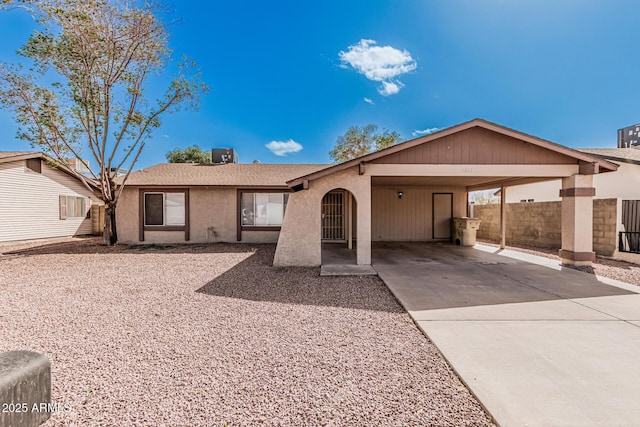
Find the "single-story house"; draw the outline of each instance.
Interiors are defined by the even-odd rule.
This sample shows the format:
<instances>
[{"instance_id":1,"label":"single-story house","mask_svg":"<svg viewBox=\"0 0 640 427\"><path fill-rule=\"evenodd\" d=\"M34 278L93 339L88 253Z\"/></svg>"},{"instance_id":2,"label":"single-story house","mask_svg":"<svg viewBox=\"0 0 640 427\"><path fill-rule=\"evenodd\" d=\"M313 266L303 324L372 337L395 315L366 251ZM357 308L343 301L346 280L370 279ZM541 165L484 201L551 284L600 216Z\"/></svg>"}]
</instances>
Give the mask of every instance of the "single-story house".
<instances>
[{"instance_id":1,"label":"single-story house","mask_svg":"<svg viewBox=\"0 0 640 427\"><path fill-rule=\"evenodd\" d=\"M196 164L161 164L131 174L117 208L119 239L126 243L154 242L159 243L231 241L248 242L277 242L274 266L319 266L322 262L322 243L339 241L355 252L357 264L371 264L371 245L373 241L416 241L447 240L451 238L451 218L467 216L468 192L555 179L562 179L562 257L566 263L589 264L594 258L590 231L592 221L593 175L617 171L617 165L603 159L480 119L476 119L336 165Z\"/></svg>"},{"instance_id":2,"label":"single-story house","mask_svg":"<svg viewBox=\"0 0 640 427\"><path fill-rule=\"evenodd\" d=\"M93 192L83 185L81 181L70 173L66 167L61 165L54 167L46 156L37 152L0 152L0 242L92 234L92 224L90 216L92 203L99 202Z\"/></svg>"},{"instance_id":3,"label":"single-story house","mask_svg":"<svg viewBox=\"0 0 640 427\"><path fill-rule=\"evenodd\" d=\"M640 148L589 148L577 150L598 157L618 165L617 174L599 174L594 176L593 184L596 189L595 198L600 199L618 198L626 200L640 200ZM505 199L507 203L560 201L559 191L562 185L560 179L543 182L510 187L507 191Z\"/></svg>"}]
</instances>

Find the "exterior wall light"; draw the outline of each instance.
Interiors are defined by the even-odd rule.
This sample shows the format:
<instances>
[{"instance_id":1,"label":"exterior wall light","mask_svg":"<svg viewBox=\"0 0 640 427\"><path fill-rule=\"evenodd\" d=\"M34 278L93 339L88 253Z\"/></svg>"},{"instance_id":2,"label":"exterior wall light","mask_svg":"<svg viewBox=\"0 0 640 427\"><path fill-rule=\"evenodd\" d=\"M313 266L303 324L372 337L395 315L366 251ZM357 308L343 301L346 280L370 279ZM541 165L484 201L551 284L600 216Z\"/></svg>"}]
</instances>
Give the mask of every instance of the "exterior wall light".
<instances>
[{"instance_id":1,"label":"exterior wall light","mask_svg":"<svg viewBox=\"0 0 640 427\"><path fill-rule=\"evenodd\" d=\"M403 192L402 191L398 191L398 197L400 200L403 196Z\"/></svg>"}]
</instances>

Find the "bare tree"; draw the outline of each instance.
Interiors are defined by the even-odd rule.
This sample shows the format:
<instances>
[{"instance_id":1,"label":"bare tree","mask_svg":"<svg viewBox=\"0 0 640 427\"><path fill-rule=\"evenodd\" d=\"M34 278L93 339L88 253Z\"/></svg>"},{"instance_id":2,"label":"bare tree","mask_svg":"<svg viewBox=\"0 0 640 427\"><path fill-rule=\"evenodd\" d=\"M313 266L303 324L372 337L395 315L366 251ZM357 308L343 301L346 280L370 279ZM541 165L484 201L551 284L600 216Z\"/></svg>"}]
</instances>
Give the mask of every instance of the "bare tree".
<instances>
[{"instance_id":1,"label":"bare tree","mask_svg":"<svg viewBox=\"0 0 640 427\"><path fill-rule=\"evenodd\" d=\"M0 10L25 9L34 16L39 27L17 52L23 59L17 64L0 63L0 106L12 111L19 126L18 137L31 143L61 164L69 164L69 159L77 160L88 168L87 158L96 161L97 167L85 176L69 168L89 189L91 182L96 183L105 206L104 243L108 245L117 242L116 205L128 178L155 129L161 125L160 116L183 107L197 108L200 98L209 89L202 83L194 62L183 57L176 75L167 83L165 93L153 102L149 87L149 77L162 76L171 60L167 27L157 16L161 11L158 5L134 0L34 0L28 1L0 0ZM117 178L118 170L127 169L126 175Z\"/></svg>"}]
</instances>

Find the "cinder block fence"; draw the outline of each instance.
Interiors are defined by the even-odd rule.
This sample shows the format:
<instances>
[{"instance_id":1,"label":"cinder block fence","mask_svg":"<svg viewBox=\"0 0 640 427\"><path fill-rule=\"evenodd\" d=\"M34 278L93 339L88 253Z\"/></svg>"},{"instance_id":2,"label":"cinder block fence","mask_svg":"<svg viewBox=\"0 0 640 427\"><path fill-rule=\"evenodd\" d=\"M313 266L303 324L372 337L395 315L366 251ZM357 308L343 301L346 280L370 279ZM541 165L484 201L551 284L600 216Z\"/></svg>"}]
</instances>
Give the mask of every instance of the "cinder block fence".
<instances>
[{"instance_id":1,"label":"cinder block fence","mask_svg":"<svg viewBox=\"0 0 640 427\"><path fill-rule=\"evenodd\" d=\"M561 202L510 203L506 204L506 243L513 245L523 244L537 247L559 249L561 245ZM598 255L625 259L634 262L640 262L640 257L635 261L628 259L619 254L617 248L621 217L620 209L621 200L615 199L594 199L593 218L593 248ZM482 220L478 233L478 238L496 242L500 240L500 204L488 204L486 205L477 205L473 207L474 216Z\"/></svg>"}]
</instances>

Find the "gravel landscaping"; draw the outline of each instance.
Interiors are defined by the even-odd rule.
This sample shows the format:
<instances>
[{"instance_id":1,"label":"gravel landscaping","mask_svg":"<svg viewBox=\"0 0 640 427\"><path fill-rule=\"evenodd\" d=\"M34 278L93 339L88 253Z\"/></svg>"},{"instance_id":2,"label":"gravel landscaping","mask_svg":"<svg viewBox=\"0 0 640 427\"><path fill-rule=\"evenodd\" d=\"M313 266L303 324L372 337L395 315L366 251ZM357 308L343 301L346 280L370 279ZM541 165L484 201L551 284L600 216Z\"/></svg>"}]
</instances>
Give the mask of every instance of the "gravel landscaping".
<instances>
[{"instance_id":1,"label":"gravel landscaping","mask_svg":"<svg viewBox=\"0 0 640 427\"><path fill-rule=\"evenodd\" d=\"M72 409L54 414L45 426L256 426L361 426L492 425L490 419L429 340L423 336L378 277L320 277L318 268L271 268L274 245L243 245L225 244L161 247L155 245L103 247L93 238L0 247L0 351L23 349L41 352L52 360L53 401Z\"/></svg>"}]
</instances>

